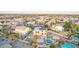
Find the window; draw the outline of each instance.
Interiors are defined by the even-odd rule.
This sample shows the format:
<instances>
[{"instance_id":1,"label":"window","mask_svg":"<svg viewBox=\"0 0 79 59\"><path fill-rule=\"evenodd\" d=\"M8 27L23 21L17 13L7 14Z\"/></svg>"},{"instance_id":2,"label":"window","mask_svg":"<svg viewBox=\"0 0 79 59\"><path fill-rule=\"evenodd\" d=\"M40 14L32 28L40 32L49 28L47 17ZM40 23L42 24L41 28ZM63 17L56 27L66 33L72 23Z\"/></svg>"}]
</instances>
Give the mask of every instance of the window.
<instances>
[{"instance_id":1,"label":"window","mask_svg":"<svg viewBox=\"0 0 79 59\"><path fill-rule=\"evenodd\" d=\"M39 31L36 31L36 33L39 33Z\"/></svg>"}]
</instances>

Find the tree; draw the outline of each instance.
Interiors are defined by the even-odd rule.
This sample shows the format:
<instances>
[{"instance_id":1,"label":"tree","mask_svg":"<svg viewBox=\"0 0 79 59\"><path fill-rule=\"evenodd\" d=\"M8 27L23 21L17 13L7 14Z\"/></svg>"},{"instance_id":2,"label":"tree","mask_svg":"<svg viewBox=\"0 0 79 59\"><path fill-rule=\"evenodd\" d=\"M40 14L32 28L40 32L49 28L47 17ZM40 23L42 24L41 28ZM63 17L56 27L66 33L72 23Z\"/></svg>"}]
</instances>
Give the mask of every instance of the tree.
<instances>
[{"instance_id":1,"label":"tree","mask_svg":"<svg viewBox=\"0 0 79 59\"><path fill-rule=\"evenodd\" d=\"M34 29L34 25L32 24L30 24L30 26L33 30Z\"/></svg>"},{"instance_id":2,"label":"tree","mask_svg":"<svg viewBox=\"0 0 79 59\"><path fill-rule=\"evenodd\" d=\"M66 30L68 30L72 29L72 23L70 22L65 22L64 26Z\"/></svg>"},{"instance_id":3,"label":"tree","mask_svg":"<svg viewBox=\"0 0 79 59\"><path fill-rule=\"evenodd\" d=\"M44 28L48 28L48 25L47 24L43 25L46 27Z\"/></svg>"},{"instance_id":4,"label":"tree","mask_svg":"<svg viewBox=\"0 0 79 59\"><path fill-rule=\"evenodd\" d=\"M79 40L77 43L78 47L79 45Z\"/></svg>"},{"instance_id":5,"label":"tree","mask_svg":"<svg viewBox=\"0 0 79 59\"><path fill-rule=\"evenodd\" d=\"M35 48L39 45L38 44L36 41L32 43L32 46L36 47Z\"/></svg>"},{"instance_id":6,"label":"tree","mask_svg":"<svg viewBox=\"0 0 79 59\"><path fill-rule=\"evenodd\" d=\"M56 23L52 22L50 24L51 26L55 24Z\"/></svg>"},{"instance_id":7,"label":"tree","mask_svg":"<svg viewBox=\"0 0 79 59\"><path fill-rule=\"evenodd\" d=\"M2 24L6 21L0 21Z\"/></svg>"},{"instance_id":8,"label":"tree","mask_svg":"<svg viewBox=\"0 0 79 59\"><path fill-rule=\"evenodd\" d=\"M63 40L59 40L59 44L64 44L66 42Z\"/></svg>"},{"instance_id":9,"label":"tree","mask_svg":"<svg viewBox=\"0 0 79 59\"><path fill-rule=\"evenodd\" d=\"M37 39L40 37L38 35L34 35L34 38Z\"/></svg>"},{"instance_id":10,"label":"tree","mask_svg":"<svg viewBox=\"0 0 79 59\"><path fill-rule=\"evenodd\" d=\"M18 38L16 39L18 39L19 37L19 33L13 33L9 35L9 38L14 39Z\"/></svg>"},{"instance_id":11,"label":"tree","mask_svg":"<svg viewBox=\"0 0 79 59\"><path fill-rule=\"evenodd\" d=\"M51 48L56 48L56 45L55 44L51 44L50 47Z\"/></svg>"},{"instance_id":12,"label":"tree","mask_svg":"<svg viewBox=\"0 0 79 59\"><path fill-rule=\"evenodd\" d=\"M31 45L32 47L33 41L30 41L29 45Z\"/></svg>"},{"instance_id":13,"label":"tree","mask_svg":"<svg viewBox=\"0 0 79 59\"><path fill-rule=\"evenodd\" d=\"M79 25L77 25L76 28L77 31L79 31Z\"/></svg>"}]
</instances>

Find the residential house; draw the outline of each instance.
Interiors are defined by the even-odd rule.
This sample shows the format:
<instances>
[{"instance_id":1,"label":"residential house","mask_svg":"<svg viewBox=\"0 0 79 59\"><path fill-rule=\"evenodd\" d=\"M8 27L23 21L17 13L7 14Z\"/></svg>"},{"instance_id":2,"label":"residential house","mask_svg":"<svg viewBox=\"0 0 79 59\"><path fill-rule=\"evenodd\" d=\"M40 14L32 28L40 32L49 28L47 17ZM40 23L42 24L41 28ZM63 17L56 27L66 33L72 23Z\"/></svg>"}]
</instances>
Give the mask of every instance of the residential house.
<instances>
[{"instance_id":1,"label":"residential house","mask_svg":"<svg viewBox=\"0 0 79 59\"><path fill-rule=\"evenodd\" d=\"M57 31L63 31L64 29L65 28L61 25L52 25L51 29Z\"/></svg>"},{"instance_id":2,"label":"residential house","mask_svg":"<svg viewBox=\"0 0 79 59\"><path fill-rule=\"evenodd\" d=\"M76 25L79 25L79 19L71 19L71 22Z\"/></svg>"},{"instance_id":3,"label":"residential house","mask_svg":"<svg viewBox=\"0 0 79 59\"><path fill-rule=\"evenodd\" d=\"M22 19L24 18L14 18L14 20L18 22L22 22L23 20Z\"/></svg>"},{"instance_id":4,"label":"residential house","mask_svg":"<svg viewBox=\"0 0 79 59\"><path fill-rule=\"evenodd\" d=\"M69 18L65 17L61 18L61 17L57 19L56 20L56 21L61 23L64 22L69 22Z\"/></svg>"},{"instance_id":5,"label":"residential house","mask_svg":"<svg viewBox=\"0 0 79 59\"><path fill-rule=\"evenodd\" d=\"M22 35L24 35L30 31L31 31L31 28L23 26L16 26L15 31L13 31Z\"/></svg>"},{"instance_id":6,"label":"residential house","mask_svg":"<svg viewBox=\"0 0 79 59\"><path fill-rule=\"evenodd\" d=\"M45 27L43 26L35 26L33 33L33 35L39 35L39 37L46 38L47 34L47 31Z\"/></svg>"}]
</instances>

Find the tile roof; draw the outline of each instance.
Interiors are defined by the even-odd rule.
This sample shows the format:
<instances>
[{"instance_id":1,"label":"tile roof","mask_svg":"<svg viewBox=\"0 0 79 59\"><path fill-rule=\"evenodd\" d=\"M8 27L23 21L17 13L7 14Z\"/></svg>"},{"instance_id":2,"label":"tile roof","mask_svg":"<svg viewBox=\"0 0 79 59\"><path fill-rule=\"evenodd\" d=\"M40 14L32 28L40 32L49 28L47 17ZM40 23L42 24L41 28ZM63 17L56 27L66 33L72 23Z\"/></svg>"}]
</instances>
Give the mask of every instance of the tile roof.
<instances>
[{"instance_id":1,"label":"tile roof","mask_svg":"<svg viewBox=\"0 0 79 59\"><path fill-rule=\"evenodd\" d=\"M14 29L16 29L24 31L25 30L30 28L28 27L22 26L18 26Z\"/></svg>"}]
</instances>

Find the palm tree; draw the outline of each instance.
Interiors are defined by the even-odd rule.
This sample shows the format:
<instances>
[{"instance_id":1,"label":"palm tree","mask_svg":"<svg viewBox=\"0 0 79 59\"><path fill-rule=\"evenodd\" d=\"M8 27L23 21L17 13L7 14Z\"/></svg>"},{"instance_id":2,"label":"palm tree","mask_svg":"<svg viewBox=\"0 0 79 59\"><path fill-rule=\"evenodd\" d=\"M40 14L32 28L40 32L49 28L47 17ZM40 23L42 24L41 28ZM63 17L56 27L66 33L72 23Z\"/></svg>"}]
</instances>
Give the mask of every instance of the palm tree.
<instances>
[{"instance_id":1,"label":"palm tree","mask_svg":"<svg viewBox=\"0 0 79 59\"><path fill-rule=\"evenodd\" d=\"M34 38L37 39L40 37L38 35L34 35Z\"/></svg>"},{"instance_id":2,"label":"palm tree","mask_svg":"<svg viewBox=\"0 0 79 59\"><path fill-rule=\"evenodd\" d=\"M34 38L36 39L32 44L35 48L39 45L38 44L36 40L40 37L38 35L34 35Z\"/></svg>"},{"instance_id":3,"label":"palm tree","mask_svg":"<svg viewBox=\"0 0 79 59\"><path fill-rule=\"evenodd\" d=\"M79 25L77 25L76 28L77 31L79 31Z\"/></svg>"},{"instance_id":4,"label":"palm tree","mask_svg":"<svg viewBox=\"0 0 79 59\"><path fill-rule=\"evenodd\" d=\"M6 21L0 21L2 24Z\"/></svg>"},{"instance_id":5,"label":"palm tree","mask_svg":"<svg viewBox=\"0 0 79 59\"><path fill-rule=\"evenodd\" d=\"M38 43L36 41L32 43L32 47L33 45L35 49L38 45Z\"/></svg>"},{"instance_id":6,"label":"palm tree","mask_svg":"<svg viewBox=\"0 0 79 59\"><path fill-rule=\"evenodd\" d=\"M8 37L11 39L18 39L19 37L19 33L12 33L14 34L10 34Z\"/></svg>"}]
</instances>

